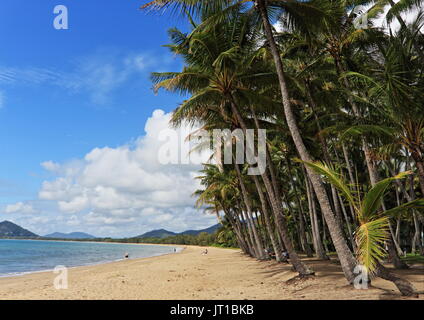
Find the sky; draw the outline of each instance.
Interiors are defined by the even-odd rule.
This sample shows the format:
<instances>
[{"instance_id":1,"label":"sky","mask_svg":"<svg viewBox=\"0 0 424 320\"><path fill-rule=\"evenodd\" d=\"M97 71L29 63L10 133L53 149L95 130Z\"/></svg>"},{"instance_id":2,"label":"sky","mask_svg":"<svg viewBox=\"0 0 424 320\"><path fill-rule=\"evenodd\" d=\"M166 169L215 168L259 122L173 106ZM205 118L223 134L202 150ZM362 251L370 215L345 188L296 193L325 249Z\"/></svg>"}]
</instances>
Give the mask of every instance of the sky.
<instances>
[{"instance_id":1,"label":"sky","mask_svg":"<svg viewBox=\"0 0 424 320\"><path fill-rule=\"evenodd\" d=\"M186 28L185 20L166 14L148 14L138 9L144 0L2 0L0 4L0 37L3 45L0 51L0 146L2 150L0 160L0 221L7 220L12 221L40 235L55 232L83 231L98 236L124 237L137 235L156 228L164 228L175 231L208 227L216 223L216 218L194 208L195 199L190 194L199 187L194 177L199 167L194 165L163 165L158 162L157 155L162 142L158 138L158 133L167 128L171 112L184 97L162 91L157 94L153 92L149 76L151 72L178 71L182 65L163 45L170 42L166 31L172 27ZM68 11L68 29L55 30L54 21L58 15L53 12L56 5L65 5Z\"/></svg>"},{"instance_id":2,"label":"sky","mask_svg":"<svg viewBox=\"0 0 424 320\"><path fill-rule=\"evenodd\" d=\"M216 223L216 218L205 214L194 206L195 199L191 195L199 186L195 177L200 167L195 165L163 165L157 160L162 143L159 133L169 128L170 112L182 101L184 97L162 91L157 94L153 92L149 76L151 72L179 71L183 64L162 45L169 43L167 29L176 26L184 30L188 27L184 19L166 14L148 14L138 9L145 0L1 0L0 5L0 38L2 42L0 53L0 219L12 221L40 235L56 232L84 231L97 236L124 237L135 236L153 229L164 228L177 232L208 227ZM68 29L56 30L54 8L58 5L65 5L68 11Z\"/></svg>"}]
</instances>

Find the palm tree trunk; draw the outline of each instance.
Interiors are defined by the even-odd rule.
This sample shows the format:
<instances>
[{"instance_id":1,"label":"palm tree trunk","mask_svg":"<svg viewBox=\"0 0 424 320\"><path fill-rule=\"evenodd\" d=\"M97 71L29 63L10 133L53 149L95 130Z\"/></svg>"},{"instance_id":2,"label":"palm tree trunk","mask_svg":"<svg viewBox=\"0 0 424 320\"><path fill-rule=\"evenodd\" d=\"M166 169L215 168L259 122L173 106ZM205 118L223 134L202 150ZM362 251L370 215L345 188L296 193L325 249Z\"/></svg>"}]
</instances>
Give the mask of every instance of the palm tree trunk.
<instances>
[{"instance_id":1,"label":"palm tree trunk","mask_svg":"<svg viewBox=\"0 0 424 320\"><path fill-rule=\"evenodd\" d=\"M249 244L249 251L252 257L253 257L257 258L258 256L257 250L255 244L255 242L251 225L250 221L248 219L246 214L244 210L242 210L241 213L244 225L245 225L245 230L248 236L246 239L248 244Z\"/></svg>"},{"instance_id":2,"label":"palm tree trunk","mask_svg":"<svg viewBox=\"0 0 424 320\"><path fill-rule=\"evenodd\" d=\"M239 246L245 254L248 254L249 251L247 246L244 240L240 230L238 226L235 222L231 215L227 215L227 218L230 223L231 226L236 234L236 238Z\"/></svg>"},{"instance_id":3,"label":"palm tree trunk","mask_svg":"<svg viewBox=\"0 0 424 320\"><path fill-rule=\"evenodd\" d=\"M307 193L309 208L311 223L313 242L315 252L318 258L324 260L329 260L329 258L326 254L321 240L317 218L316 207L315 203L314 194L311 188L310 182L308 177L305 177Z\"/></svg>"},{"instance_id":4,"label":"palm tree trunk","mask_svg":"<svg viewBox=\"0 0 424 320\"><path fill-rule=\"evenodd\" d=\"M356 244L353 237L353 234L349 219L347 214L346 209L339 194L337 194L338 196L339 202L340 200L342 210L348 231L349 237L349 239L351 243L352 248L355 253L356 249Z\"/></svg>"},{"instance_id":5,"label":"palm tree trunk","mask_svg":"<svg viewBox=\"0 0 424 320\"><path fill-rule=\"evenodd\" d=\"M415 231L414 234L412 241L412 253L415 254L417 250L417 245L420 253L422 250L420 240L420 230L421 232L420 224L417 218L417 216L415 212L413 212L413 219Z\"/></svg>"},{"instance_id":6,"label":"palm tree trunk","mask_svg":"<svg viewBox=\"0 0 424 320\"><path fill-rule=\"evenodd\" d=\"M306 234L303 207L298 194L296 186L293 184L295 196L299 210L299 226L301 241L302 248L309 258L312 256L312 252L308 242Z\"/></svg>"},{"instance_id":7,"label":"palm tree trunk","mask_svg":"<svg viewBox=\"0 0 424 320\"><path fill-rule=\"evenodd\" d=\"M365 156L366 164L368 169L371 185L374 186L379 180L378 178L376 166L372 157L372 153L364 137L361 138L362 144L362 148ZM353 113L356 118L360 120L362 117L361 113L356 103L348 93L347 99L352 108ZM340 75L344 73L345 71L340 55L333 53L333 56L337 72ZM351 86L347 78L343 77L342 83L346 89L352 92Z\"/></svg>"},{"instance_id":8,"label":"palm tree trunk","mask_svg":"<svg viewBox=\"0 0 424 320\"><path fill-rule=\"evenodd\" d=\"M254 223L252 220L252 210L248 193L245 185L243 181L239 166L239 165L234 162L234 167L235 167L242 193L243 200L247 210L248 222L252 231L254 238L255 247L257 255L256 259L257 258L261 260L265 258L265 254L261 239L260 238L258 232Z\"/></svg>"},{"instance_id":9,"label":"palm tree trunk","mask_svg":"<svg viewBox=\"0 0 424 320\"><path fill-rule=\"evenodd\" d=\"M247 253L251 256L254 257L256 256L252 240L253 240L253 237L250 231L248 224L243 215L242 210L241 210L239 214L239 218L235 222L240 225L239 226L241 233L246 244L248 251Z\"/></svg>"},{"instance_id":10,"label":"palm tree trunk","mask_svg":"<svg viewBox=\"0 0 424 320\"><path fill-rule=\"evenodd\" d=\"M412 156L416 165L418 172L419 181L422 195L424 198L424 160L417 155L416 153L412 153Z\"/></svg>"},{"instance_id":11,"label":"palm tree trunk","mask_svg":"<svg viewBox=\"0 0 424 320\"><path fill-rule=\"evenodd\" d=\"M401 220L399 217L396 222L396 225L395 238L398 243L400 242L400 234L401 224Z\"/></svg>"},{"instance_id":12,"label":"palm tree trunk","mask_svg":"<svg viewBox=\"0 0 424 320\"><path fill-rule=\"evenodd\" d=\"M317 115L316 113L317 105L312 95L312 90L310 86L308 81L305 81L306 95L309 104L312 110L314 117L318 130L318 138L320 142L324 160L328 165L331 165L331 159L327 143L321 133L322 129ZM341 210L339 204L335 187L331 185L332 202L333 202L334 211L336 215L338 223L340 224L340 227L343 231L342 224L342 217Z\"/></svg>"},{"instance_id":13,"label":"palm tree trunk","mask_svg":"<svg viewBox=\"0 0 424 320\"><path fill-rule=\"evenodd\" d=\"M262 208L262 212L264 216L265 222L265 223L272 246L276 256L276 262L280 262L284 260L281 249L278 244L274 236L274 232L272 228L269 214L266 199L262 191L262 189L258 179L257 176L252 176L258 192Z\"/></svg>"},{"instance_id":14,"label":"palm tree trunk","mask_svg":"<svg viewBox=\"0 0 424 320\"><path fill-rule=\"evenodd\" d=\"M327 243L327 239L326 226L324 218L322 220L322 224L323 236L322 236L324 248L327 255L330 251Z\"/></svg>"},{"instance_id":15,"label":"palm tree trunk","mask_svg":"<svg viewBox=\"0 0 424 320\"><path fill-rule=\"evenodd\" d=\"M260 13L262 20L265 33L274 60L279 82L286 121L288 126L297 150L300 156L303 161L311 161L312 159L303 142L292 108L289 98L288 90L286 84L283 66L275 41L264 0L255 0L255 4ZM356 262L349 248L332 211L323 185L320 176L314 173L311 169L307 168L308 175L310 176L312 183L331 234L332 239L336 249L344 273L349 283L352 283L355 277L353 272Z\"/></svg>"},{"instance_id":16,"label":"palm tree trunk","mask_svg":"<svg viewBox=\"0 0 424 320\"><path fill-rule=\"evenodd\" d=\"M355 181L351 164L348 154L346 146L343 144L342 143L342 148L345 161L349 176L350 182L350 183L353 187L355 185ZM353 208L351 204L349 204L349 206L350 210L354 225L356 225L356 216Z\"/></svg>"},{"instance_id":17,"label":"palm tree trunk","mask_svg":"<svg viewBox=\"0 0 424 320\"><path fill-rule=\"evenodd\" d=\"M381 278L389 281L393 282L401 293L401 294L405 296L416 297L418 298L418 294L416 290L412 284L408 281L402 278L391 272L382 265L378 263L376 271L376 275Z\"/></svg>"},{"instance_id":18,"label":"palm tree trunk","mask_svg":"<svg viewBox=\"0 0 424 320\"><path fill-rule=\"evenodd\" d=\"M289 234L287 226L285 217L280 203L275 194L274 188L267 174L267 169L265 172L261 174L262 179L269 197L275 220L285 247L289 255L291 263L300 276L307 276L315 273L307 267L301 260L295 251L291 240ZM230 95L231 105L231 109L238 121L240 126L245 133L247 132L247 127L243 118L240 113L235 101L234 97ZM256 120L255 124L259 130L259 125Z\"/></svg>"}]
</instances>

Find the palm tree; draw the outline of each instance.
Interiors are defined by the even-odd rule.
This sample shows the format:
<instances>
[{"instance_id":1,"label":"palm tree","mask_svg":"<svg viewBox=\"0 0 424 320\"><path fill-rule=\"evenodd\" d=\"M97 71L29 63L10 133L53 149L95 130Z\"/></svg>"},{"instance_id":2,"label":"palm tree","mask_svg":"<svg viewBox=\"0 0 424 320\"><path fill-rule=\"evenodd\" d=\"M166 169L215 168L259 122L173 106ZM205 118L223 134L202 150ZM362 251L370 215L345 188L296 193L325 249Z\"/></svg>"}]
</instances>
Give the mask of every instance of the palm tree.
<instances>
[{"instance_id":1,"label":"palm tree","mask_svg":"<svg viewBox=\"0 0 424 320\"><path fill-rule=\"evenodd\" d=\"M275 40L267 9L268 4L263 0L256 0L255 4L261 16L264 30L277 72L283 107L286 121L298 153L303 161L312 161L312 158L305 145L299 129L295 115L293 111L287 86L283 64ZM307 171L318 199L339 258L342 266L343 271L348 281L352 282L355 276L353 272L355 265L355 260L346 242L341 229L335 217L321 179L321 178L308 167Z\"/></svg>"},{"instance_id":2,"label":"palm tree","mask_svg":"<svg viewBox=\"0 0 424 320\"><path fill-rule=\"evenodd\" d=\"M346 73L347 77L363 80L368 86L369 103L380 108L377 110L382 111L386 125L377 126L369 124L362 126L355 126L350 129L360 134L371 133L385 137L390 143L404 146L409 150L417 168L422 195L424 196L424 107L422 103L424 99L424 78L421 67L424 63L424 57L417 52L414 43L422 42L424 38L419 30L424 26L424 15L420 14L407 30L401 29L397 34L393 34L379 42L379 54L373 69L366 74L357 72Z\"/></svg>"},{"instance_id":3,"label":"palm tree","mask_svg":"<svg viewBox=\"0 0 424 320\"><path fill-rule=\"evenodd\" d=\"M381 267L381 263L385 255L384 243L388 240L389 234L388 230L389 224L389 217L402 213L413 208L424 208L424 198L414 200L385 211L381 211L382 200L389 186L393 181L404 178L411 172L404 172L394 177L381 180L362 196L358 190L352 190L350 186L346 184L340 174L323 163L315 162L305 162L308 167L312 168L315 172L324 176L339 190L345 199L354 208L359 224L355 237L357 245L357 259L360 264L364 266L369 275L375 275ZM385 270L386 278L394 283L398 287L402 294L409 296L417 295L415 288L409 282L394 275Z\"/></svg>"},{"instance_id":4,"label":"palm tree","mask_svg":"<svg viewBox=\"0 0 424 320\"><path fill-rule=\"evenodd\" d=\"M241 15L235 19L232 24L216 25L213 30L200 31L193 33L187 38L177 30L171 31L171 36L177 44L170 49L183 56L188 64L181 73L153 73L153 80L156 84L155 89L163 88L173 91L184 91L189 92L193 95L179 107L174 114L173 119L174 124L178 124L183 120L207 122L211 108L215 114L222 114L223 122L241 128L245 133L249 126L243 114L250 110L243 110L241 106L253 104L262 112L256 102L261 101L261 106L268 108L275 106L275 102L263 94L258 93L258 86L267 85L275 79L275 73L269 69L269 64L261 59L261 50L255 50L260 34L253 26L248 16ZM286 224L278 198L266 171L261 176L271 203L271 207L285 247L290 255L290 261L301 275L308 275L312 272L301 262L293 248L287 229ZM252 216L252 206L238 166L236 165L236 170L248 216ZM253 230L259 258L263 257L261 239L253 226ZM263 205L263 215L267 214L265 199L261 198ZM262 192L259 182L255 180L258 193Z\"/></svg>"},{"instance_id":5,"label":"palm tree","mask_svg":"<svg viewBox=\"0 0 424 320\"><path fill-rule=\"evenodd\" d=\"M418 171L418 185L423 193L423 133L422 108L423 94L422 67L423 63L421 26L408 27L400 15L401 9L422 1L402 0L395 5L391 0L366 1L354 0L268 1L214 0L158 0L147 3L144 8L169 8L188 16L193 27L188 35L175 29L170 32L173 43L169 48L184 59L186 65L182 72L152 74L155 87L190 95L174 112L172 122L177 125L184 121L202 125L203 129L225 128L240 129L245 133L248 128L268 128L267 166L259 178L246 175L247 166L218 165L215 169L234 178L227 182L232 191L224 196L217 188L222 178L211 173L205 189L197 193L203 205L209 205L215 213L224 212L245 251L261 260L266 243L271 243L277 253L282 246L288 250L295 268L301 275L310 274L309 270L298 258L295 248L306 251L308 234L311 230L316 252L326 256L319 244L322 236L325 245L336 249L345 276L351 284L355 277L353 271L357 262L348 245L348 238L360 261L373 274L394 282L403 294L414 294L413 286L392 274L381 265L382 241L387 241L391 253L392 240L397 238L388 219L395 201L402 210L415 203L415 181L412 174L404 185L400 179L391 178L380 181L380 176L398 176L390 173L392 160L398 159L400 169L409 164ZM373 17L386 5L392 5L388 19L397 18L403 26L399 32L387 34L376 29L356 30L354 23L357 14L353 7L364 4L373 4L368 13ZM350 191L353 201L344 202L345 193L334 183L324 183L323 172L318 172L309 165L296 164L291 168L291 157L300 157L303 163L315 163L314 159L323 160L329 166L344 167L353 186L356 180L357 191ZM396 197L383 198L377 190L385 191L392 180L396 183ZM286 23L284 32L278 33L272 25L280 15ZM405 148L413 159L413 163L391 150ZM422 216L414 212L415 244ZM343 134L327 135L330 127L343 127ZM365 208L365 199L376 199L375 207ZM379 133L369 137L351 135L373 131ZM309 206L310 219L303 212L303 205ZM375 239L367 238L365 231L375 232ZM330 234L332 242L326 241L326 225ZM383 123L393 127L389 129L374 123ZM351 229L357 227L356 242ZM365 195L363 202L358 198L360 193ZM365 243L374 245L364 250ZM315 196L320 206L315 205Z\"/></svg>"}]
</instances>

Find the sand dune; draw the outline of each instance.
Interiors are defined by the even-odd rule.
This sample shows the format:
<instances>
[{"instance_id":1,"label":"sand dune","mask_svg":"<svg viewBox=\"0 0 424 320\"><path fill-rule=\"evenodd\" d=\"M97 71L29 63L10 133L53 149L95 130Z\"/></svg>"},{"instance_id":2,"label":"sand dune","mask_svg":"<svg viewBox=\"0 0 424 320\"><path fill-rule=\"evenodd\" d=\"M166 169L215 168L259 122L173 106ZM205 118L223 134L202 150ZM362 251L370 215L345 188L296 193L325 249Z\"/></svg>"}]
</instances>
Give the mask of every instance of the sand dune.
<instances>
[{"instance_id":1,"label":"sand dune","mask_svg":"<svg viewBox=\"0 0 424 320\"><path fill-rule=\"evenodd\" d=\"M316 277L300 281L287 281L296 275L287 264L279 264L270 261L260 262L241 254L240 250L209 248L209 255L200 255L203 249L199 247L188 247L181 253L150 258L129 260L94 266L71 268L68 272L68 289L56 290L53 285L54 278L58 275L51 272L36 273L16 277L0 278L0 299L403 299L392 283L379 279L373 281L372 287L367 290L357 290L347 285L340 268L335 262L325 262L309 259L308 263L316 272ZM424 270L417 267L410 270L401 271L402 275L414 283L417 289L423 293L419 299L424 299Z\"/></svg>"}]
</instances>

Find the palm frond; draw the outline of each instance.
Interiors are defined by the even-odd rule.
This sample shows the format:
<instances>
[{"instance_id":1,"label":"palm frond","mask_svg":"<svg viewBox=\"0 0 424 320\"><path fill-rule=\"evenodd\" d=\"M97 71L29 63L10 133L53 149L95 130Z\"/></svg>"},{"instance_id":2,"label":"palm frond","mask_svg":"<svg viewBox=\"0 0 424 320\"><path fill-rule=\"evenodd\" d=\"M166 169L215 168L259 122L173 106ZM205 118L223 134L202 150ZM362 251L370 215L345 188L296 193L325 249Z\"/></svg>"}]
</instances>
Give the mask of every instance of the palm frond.
<instances>
[{"instance_id":1,"label":"palm frond","mask_svg":"<svg viewBox=\"0 0 424 320\"><path fill-rule=\"evenodd\" d=\"M357 245L357 258L360 264L362 264L367 270L370 275L372 275L376 268L377 262L381 261L387 255L384 247L384 243L388 238L388 217L381 217L360 225L356 232L355 238Z\"/></svg>"},{"instance_id":2,"label":"palm frond","mask_svg":"<svg viewBox=\"0 0 424 320\"><path fill-rule=\"evenodd\" d=\"M319 174L325 177L333 186L339 190L344 197L355 209L358 205L353 194L349 187L345 183L342 178L341 174L330 168L325 164L321 162L312 162L297 160L296 161L304 163L314 171Z\"/></svg>"},{"instance_id":3,"label":"palm frond","mask_svg":"<svg viewBox=\"0 0 424 320\"><path fill-rule=\"evenodd\" d=\"M361 223L365 223L374 217L376 212L381 206L382 200L385 193L390 184L395 180L404 178L412 172L402 172L394 177L388 178L380 181L371 188L365 195L362 201L359 213L359 219Z\"/></svg>"}]
</instances>

